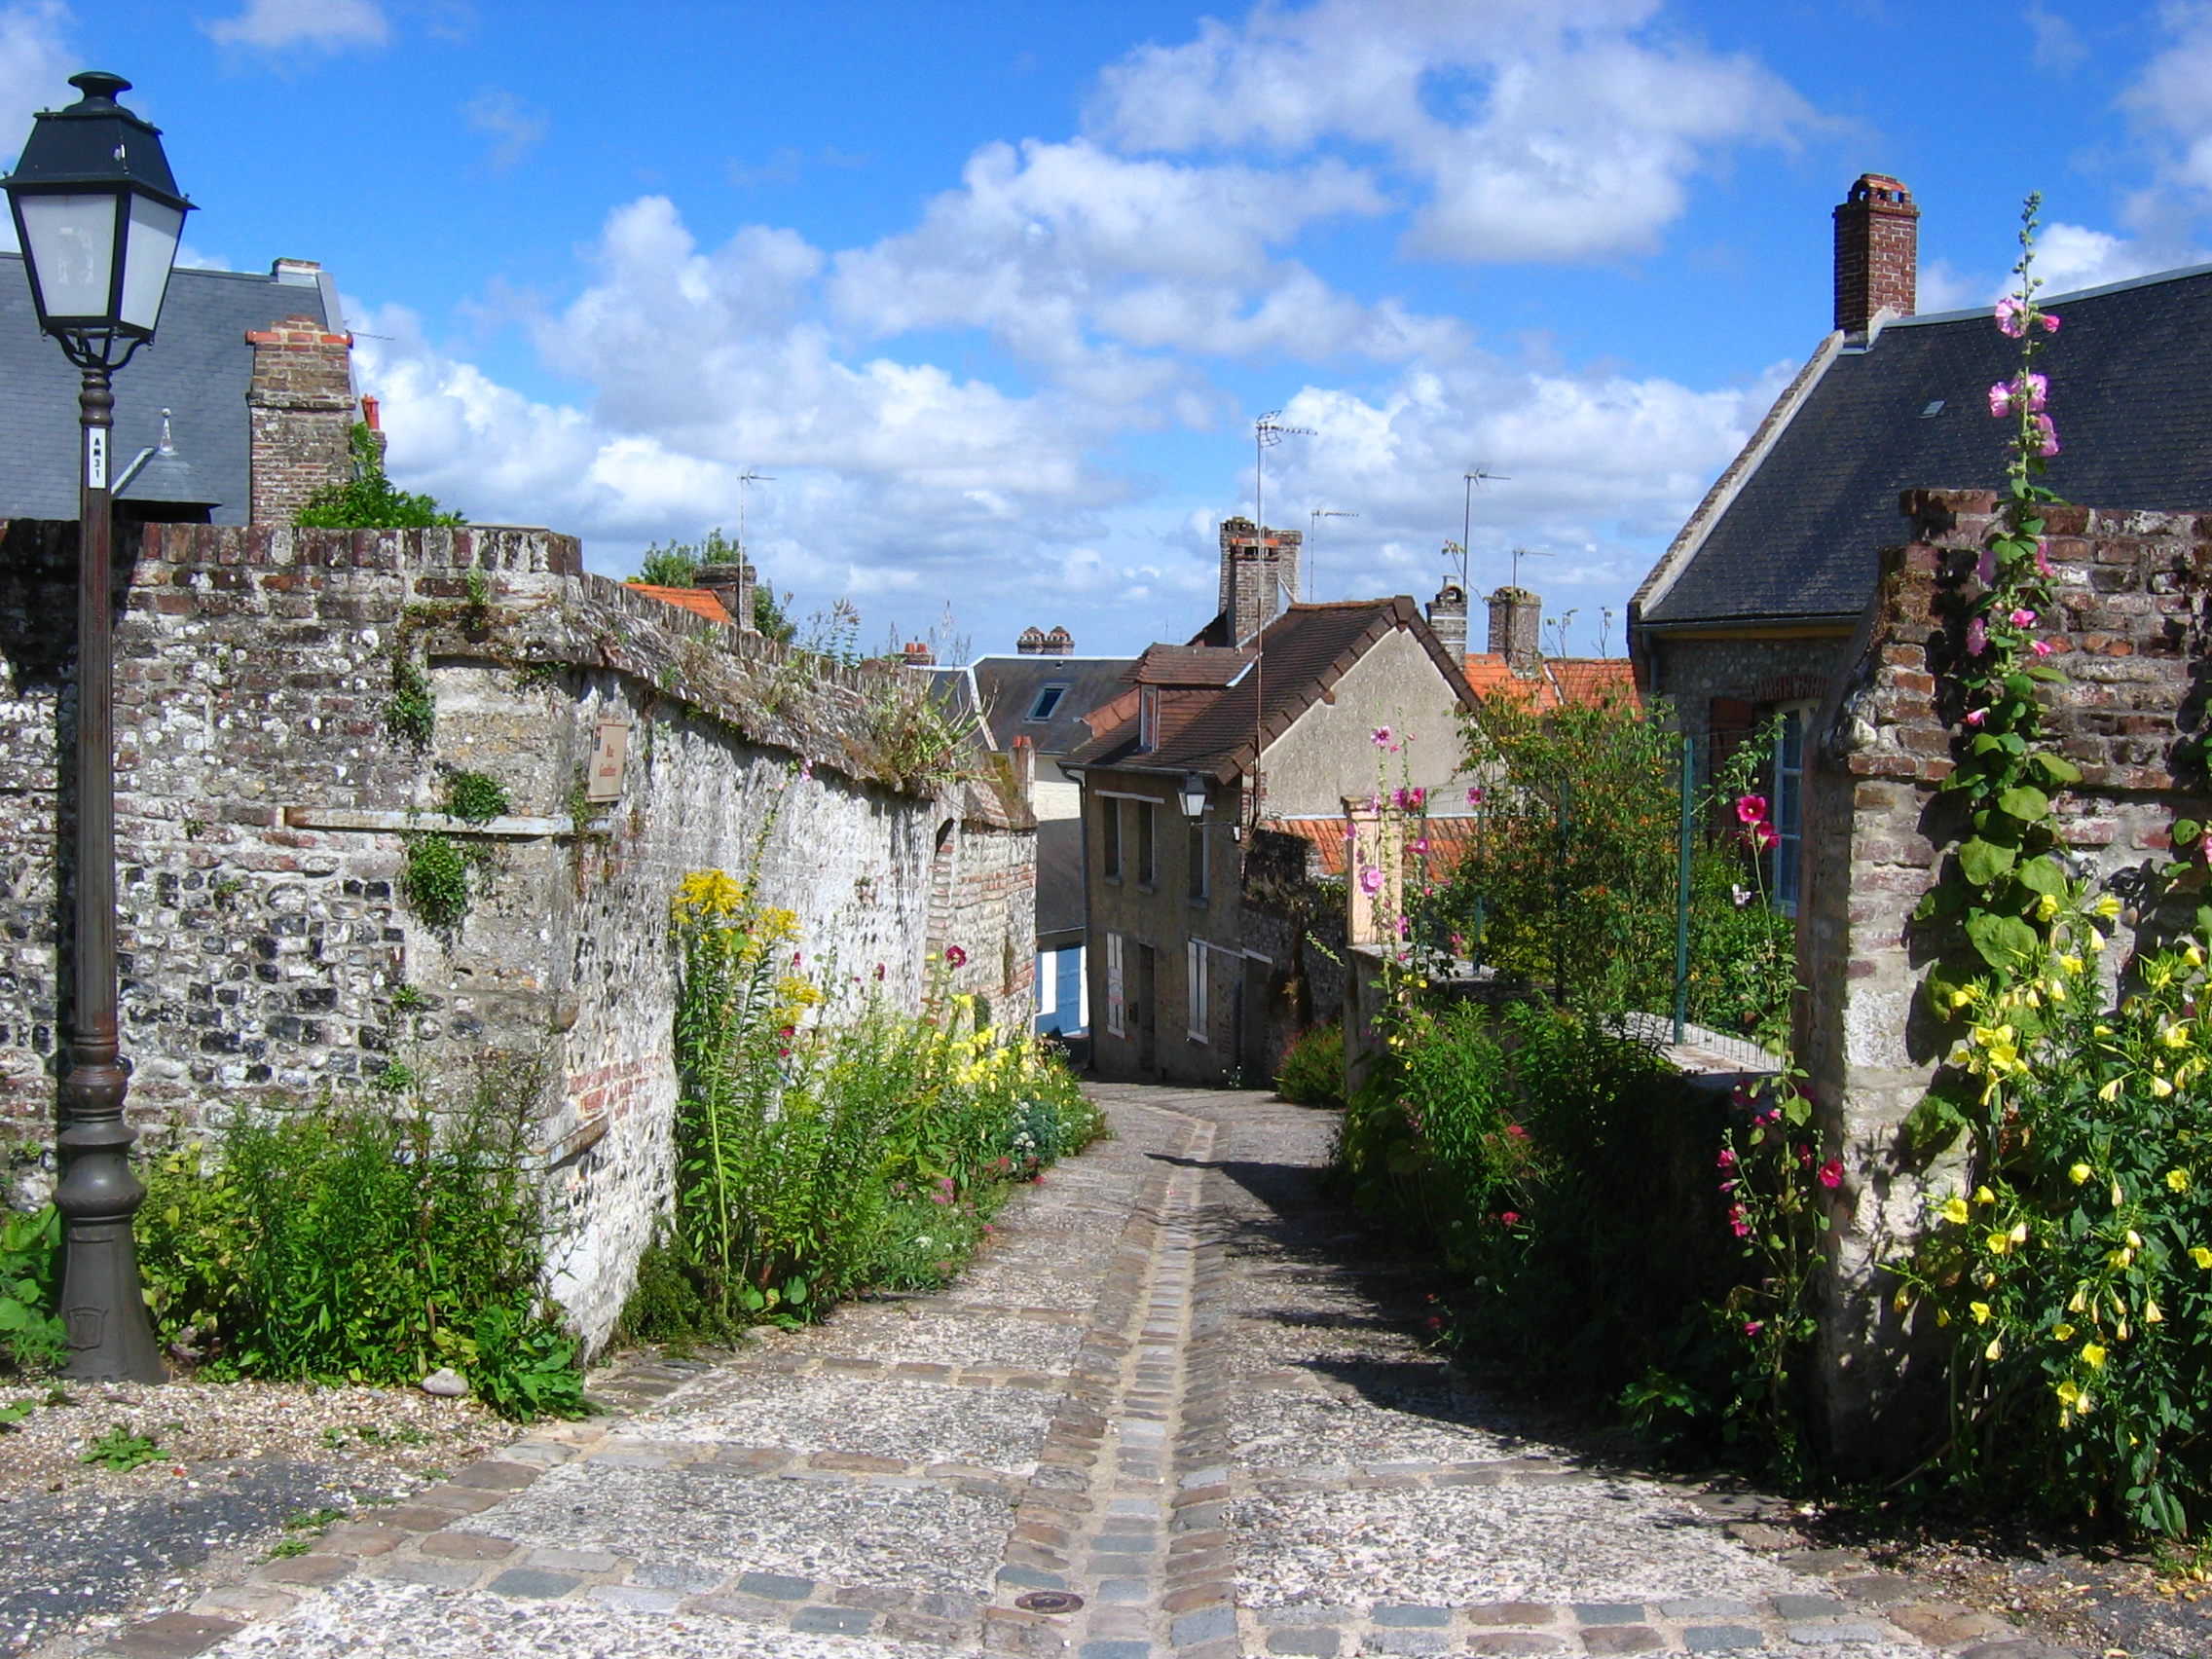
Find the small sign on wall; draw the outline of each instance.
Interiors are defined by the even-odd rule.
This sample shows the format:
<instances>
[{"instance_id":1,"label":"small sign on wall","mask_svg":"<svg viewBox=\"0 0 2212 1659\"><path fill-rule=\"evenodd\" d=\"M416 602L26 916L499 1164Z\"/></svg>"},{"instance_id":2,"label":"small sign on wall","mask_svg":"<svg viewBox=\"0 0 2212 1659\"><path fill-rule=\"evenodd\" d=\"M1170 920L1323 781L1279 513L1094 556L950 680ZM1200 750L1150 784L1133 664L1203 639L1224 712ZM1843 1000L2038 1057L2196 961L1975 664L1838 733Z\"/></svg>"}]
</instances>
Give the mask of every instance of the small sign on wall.
<instances>
[{"instance_id":1,"label":"small sign on wall","mask_svg":"<svg viewBox=\"0 0 2212 1659\"><path fill-rule=\"evenodd\" d=\"M621 797L629 732L628 724L618 720L601 720L597 726L586 778L585 798L591 803L606 803L617 800Z\"/></svg>"}]
</instances>

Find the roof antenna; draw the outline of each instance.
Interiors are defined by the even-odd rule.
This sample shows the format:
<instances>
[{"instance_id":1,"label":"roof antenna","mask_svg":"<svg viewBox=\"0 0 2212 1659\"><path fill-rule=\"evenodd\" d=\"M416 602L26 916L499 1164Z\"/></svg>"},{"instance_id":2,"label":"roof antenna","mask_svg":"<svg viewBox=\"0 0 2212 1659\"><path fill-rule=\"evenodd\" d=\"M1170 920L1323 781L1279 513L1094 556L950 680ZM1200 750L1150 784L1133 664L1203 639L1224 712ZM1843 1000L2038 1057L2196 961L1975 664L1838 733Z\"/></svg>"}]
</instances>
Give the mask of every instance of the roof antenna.
<instances>
[{"instance_id":1,"label":"roof antenna","mask_svg":"<svg viewBox=\"0 0 2212 1659\"><path fill-rule=\"evenodd\" d=\"M1255 423L1255 551L1264 565L1266 531L1263 497L1265 449L1278 444L1286 435L1319 435L1311 429L1280 424L1281 410L1265 413ZM1264 641L1267 618L1262 618L1254 637L1255 719L1249 809L1250 821L1256 832L1264 789L1261 766L1265 733ZM1234 637L1236 625L1233 607L1228 632Z\"/></svg>"},{"instance_id":2,"label":"roof antenna","mask_svg":"<svg viewBox=\"0 0 2212 1659\"><path fill-rule=\"evenodd\" d=\"M759 474L749 466L736 480L740 488L740 534L737 550L740 563L746 560L747 513L750 488L754 483L775 481L772 475Z\"/></svg>"},{"instance_id":3,"label":"roof antenna","mask_svg":"<svg viewBox=\"0 0 2212 1659\"><path fill-rule=\"evenodd\" d=\"M1530 549L1517 546L1512 549L1512 586L1518 590L1521 586L1519 574L1520 561L1525 557L1553 557L1553 553L1547 550Z\"/></svg>"},{"instance_id":4,"label":"roof antenna","mask_svg":"<svg viewBox=\"0 0 2212 1659\"><path fill-rule=\"evenodd\" d=\"M1320 589L1313 564L1313 549L1317 542L1319 523L1324 519L1338 517L1349 518L1360 516L1357 512L1318 506L1310 511L1311 528L1306 551L1306 558L1302 563L1302 576L1305 583L1314 593L1314 603L1320 603Z\"/></svg>"},{"instance_id":5,"label":"roof antenna","mask_svg":"<svg viewBox=\"0 0 2212 1659\"><path fill-rule=\"evenodd\" d=\"M1446 541L1446 551L1457 554L1459 565L1459 584L1463 594L1468 590L1469 581L1468 561L1468 545L1471 539L1471 500L1474 490L1482 483L1495 481L1510 481L1509 475L1492 474L1485 470L1484 463L1478 462L1473 469L1463 474L1464 487L1462 537L1457 542Z\"/></svg>"}]
</instances>

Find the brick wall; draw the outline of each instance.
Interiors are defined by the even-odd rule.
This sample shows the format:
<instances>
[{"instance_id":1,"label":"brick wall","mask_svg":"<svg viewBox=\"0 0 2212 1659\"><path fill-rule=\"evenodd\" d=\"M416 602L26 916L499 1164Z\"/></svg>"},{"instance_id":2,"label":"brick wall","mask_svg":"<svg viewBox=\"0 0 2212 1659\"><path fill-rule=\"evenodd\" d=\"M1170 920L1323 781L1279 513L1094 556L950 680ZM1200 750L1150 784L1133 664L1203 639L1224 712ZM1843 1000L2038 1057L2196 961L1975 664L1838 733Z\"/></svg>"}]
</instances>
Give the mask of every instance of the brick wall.
<instances>
[{"instance_id":1,"label":"brick wall","mask_svg":"<svg viewBox=\"0 0 2212 1659\"><path fill-rule=\"evenodd\" d=\"M1915 539L1884 554L1878 587L1807 746L1806 900L1800 909L1797 1054L1850 1174L1834 1202L1829 1295L1823 1313L1825 1405L1837 1451L1848 1460L1877 1466L1925 1449L1941 1417L1935 1334L1895 1311L1880 1263L1910 1248L1929 1194L1945 1195L1960 1179L1953 1161L1919 1168L1899 1131L1955 1036L1917 996L1924 964L1907 920L1959 831L1955 810L1936 791L1951 769L1952 736L1937 699L1938 679L1958 652L1951 601L1972 584L1974 560L1992 523L1988 493L1922 491L1903 498ZM2127 898L2165 852L2174 816L2204 813L2200 765L2184 760L2201 728L2205 571L2212 571L2212 516L2063 507L2049 515L2047 539L2065 627L2051 660L2068 678L2046 693L2050 729L2084 780L2058 802L2067 842L2104 884ZM2125 929L2163 934L2189 917L2129 911Z\"/></svg>"},{"instance_id":2,"label":"brick wall","mask_svg":"<svg viewBox=\"0 0 2212 1659\"><path fill-rule=\"evenodd\" d=\"M295 316L244 337L254 348L254 366L247 395L250 432L250 523L289 527L314 491L353 476L349 434L356 413L350 373L350 335L327 333L315 319Z\"/></svg>"},{"instance_id":3,"label":"brick wall","mask_svg":"<svg viewBox=\"0 0 2212 1659\"><path fill-rule=\"evenodd\" d=\"M950 820L965 851L948 872L970 961L961 977L1010 1019L1028 1018L1035 900L1030 820L986 791L917 793L881 756L866 708L867 682L582 572L572 537L520 531L323 532L152 526L127 581L117 645L118 814L123 1013L133 1119L153 1133L200 1123L210 1108L354 1087L397 1053L458 1089L493 1055L535 1078L537 1136L561 1217L558 1289L587 1338L607 1334L671 1180L673 964L667 942L669 896L690 869L757 867L764 899L797 911L808 954L915 1006L926 987L935 827ZM69 742L74 526L13 524L0 538L0 1102L16 1139L50 1137L63 940L55 854L68 793L55 760ZM411 813L436 810L441 768L489 772L508 790L515 817L464 834L496 849L494 879L451 937L423 926L395 894ZM623 794L583 837L566 820L599 722L631 726ZM437 712L434 744L423 754L386 729L395 648L423 666ZM490 577L493 603L479 614L461 602L469 566ZM420 1017L402 1017L391 998L406 983L427 999Z\"/></svg>"}]
</instances>

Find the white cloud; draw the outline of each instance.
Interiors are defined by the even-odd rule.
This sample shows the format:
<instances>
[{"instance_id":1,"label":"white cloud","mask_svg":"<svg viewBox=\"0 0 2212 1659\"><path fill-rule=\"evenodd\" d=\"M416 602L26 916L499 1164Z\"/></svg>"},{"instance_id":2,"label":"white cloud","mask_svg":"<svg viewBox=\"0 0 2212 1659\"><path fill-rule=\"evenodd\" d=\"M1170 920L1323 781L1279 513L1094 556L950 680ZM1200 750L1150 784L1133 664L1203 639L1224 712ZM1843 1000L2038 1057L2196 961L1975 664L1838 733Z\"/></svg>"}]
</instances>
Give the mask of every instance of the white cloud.
<instances>
[{"instance_id":1,"label":"white cloud","mask_svg":"<svg viewBox=\"0 0 2212 1659\"><path fill-rule=\"evenodd\" d=\"M1239 28L1208 19L1188 45L1143 48L1105 73L1093 129L1134 151L1191 152L1255 148L1295 156L1336 139L1382 149L1394 169L1425 191L1406 239L1412 251L1459 261L1581 260L1647 250L1686 204L1687 182L1717 150L1742 142L1786 140L1811 118L1810 106L1780 79L1752 60L1652 35L1657 0L1322 0L1301 9L1262 4Z\"/></svg>"},{"instance_id":2,"label":"white cloud","mask_svg":"<svg viewBox=\"0 0 2212 1659\"><path fill-rule=\"evenodd\" d=\"M240 14L204 24L205 31L219 43L269 50L304 44L331 51L350 46L380 46L388 39L389 26L378 0L249 0Z\"/></svg>"},{"instance_id":3,"label":"white cloud","mask_svg":"<svg viewBox=\"0 0 2212 1659\"><path fill-rule=\"evenodd\" d=\"M0 9L0 155L13 159L29 130L33 115L40 109L59 107L75 100L78 94L66 85L66 76L79 66L68 50L62 32L71 16L57 0L33 0Z\"/></svg>"},{"instance_id":4,"label":"white cloud","mask_svg":"<svg viewBox=\"0 0 2212 1659\"><path fill-rule=\"evenodd\" d=\"M502 171L514 165L546 137L550 126L544 113L525 105L513 93L496 89L481 93L462 108L470 129L489 135L494 140L486 161L494 171Z\"/></svg>"}]
</instances>

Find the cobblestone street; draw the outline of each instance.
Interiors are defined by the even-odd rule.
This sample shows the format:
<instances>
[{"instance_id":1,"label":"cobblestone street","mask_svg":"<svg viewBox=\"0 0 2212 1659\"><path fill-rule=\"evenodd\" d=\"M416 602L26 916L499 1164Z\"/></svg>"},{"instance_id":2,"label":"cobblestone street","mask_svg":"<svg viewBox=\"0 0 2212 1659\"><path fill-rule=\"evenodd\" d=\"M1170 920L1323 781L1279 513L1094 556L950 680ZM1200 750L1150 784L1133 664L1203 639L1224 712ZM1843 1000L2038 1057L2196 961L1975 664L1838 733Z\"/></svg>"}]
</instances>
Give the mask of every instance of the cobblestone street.
<instances>
[{"instance_id":1,"label":"cobblestone street","mask_svg":"<svg viewBox=\"0 0 2212 1659\"><path fill-rule=\"evenodd\" d=\"M1413 1284L1360 1259L1361 1240L1316 1185L1335 1119L1249 1093L1100 1086L1116 1134L1008 1206L999 1238L946 1295L864 1303L721 1362L630 1363L601 1385L626 1409L605 1419L538 1430L435 1488L120 1641L142 1659L193 1652L313 1659L344 1654L645 1656L977 1651L1102 1658L1754 1651L2027 1659L2051 1650L1836 1551L1791 1556L1761 1548L1754 1502L1585 1467L1510 1407L1476 1390L1413 1340L1421 1309Z\"/></svg>"}]
</instances>

